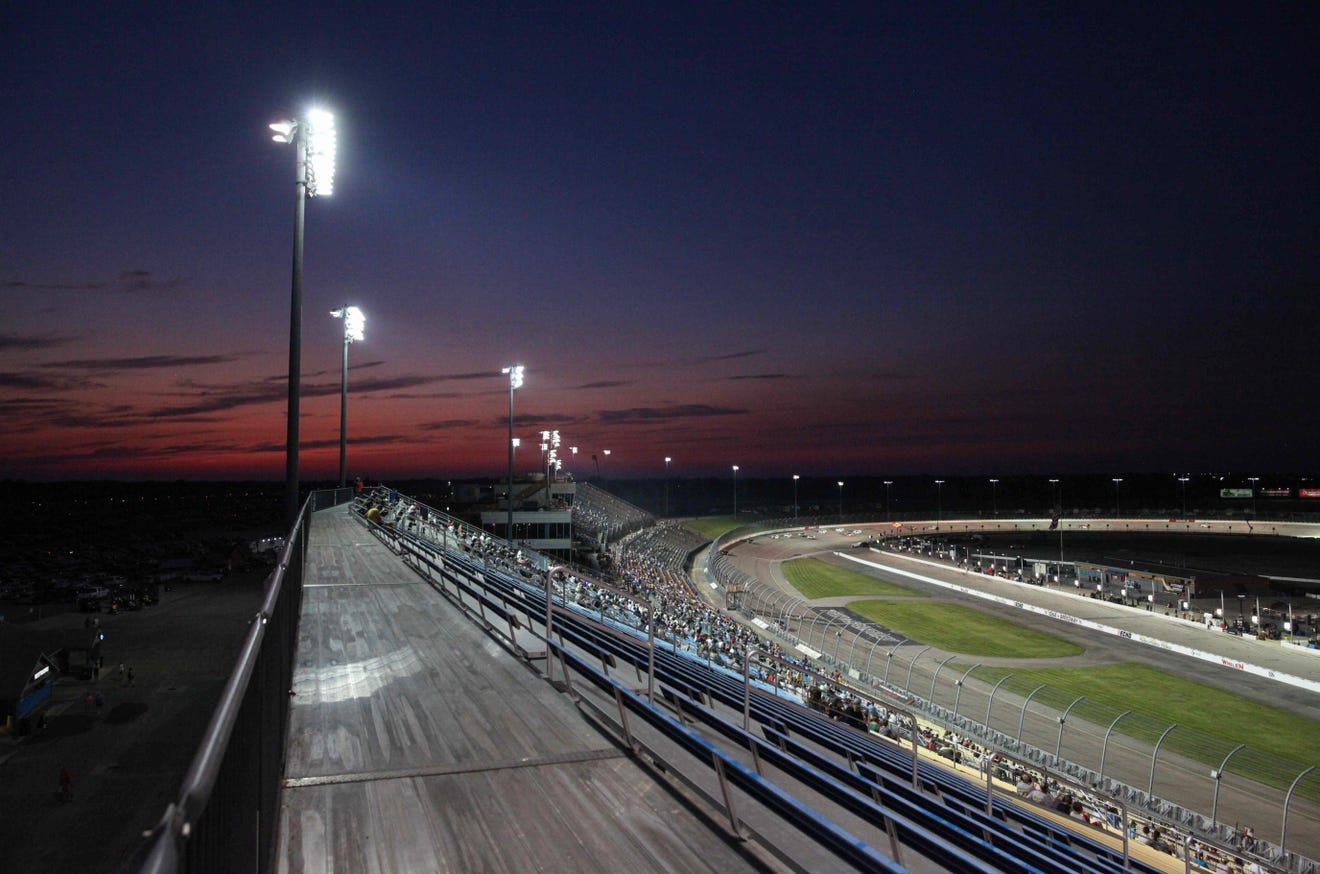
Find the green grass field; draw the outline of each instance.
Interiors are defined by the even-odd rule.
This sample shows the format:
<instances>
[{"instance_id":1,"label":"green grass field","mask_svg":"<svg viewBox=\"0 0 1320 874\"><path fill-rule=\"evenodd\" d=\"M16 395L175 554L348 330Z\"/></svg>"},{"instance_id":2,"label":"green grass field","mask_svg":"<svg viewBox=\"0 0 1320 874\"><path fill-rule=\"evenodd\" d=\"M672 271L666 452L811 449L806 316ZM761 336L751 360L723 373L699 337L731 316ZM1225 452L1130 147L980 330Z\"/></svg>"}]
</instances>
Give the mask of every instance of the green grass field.
<instances>
[{"instance_id":1,"label":"green grass field","mask_svg":"<svg viewBox=\"0 0 1320 874\"><path fill-rule=\"evenodd\" d=\"M959 605L936 601L863 600L849 603L849 609L923 644L930 645L949 652L988 657L1036 658L1058 658L1081 654L1085 649L1074 642Z\"/></svg>"},{"instance_id":2,"label":"green grass field","mask_svg":"<svg viewBox=\"0 0 1320 874\"><path fill-rule=\"evenodd\" d=\"M1171 724L1179 725L1166 739L1162 748L1217 767L1238 743L1248 743L1248 749L1230 759L1228 770L1277 786L1286 786L1300 772L1297 763L1320 764L1320 723L1252 700L1148 666L1126 663L1091 668L977 668L973 674L991 684L1012 673L1002 688L1025 695L1044 683L1050 688L1034 699L1063 710L1080 695L1086 699L1071 712L1078 718L1106 727L1127 710L1133 713L1119 721L1115 731L1154 744Z\"/></svg>"},{"instance_id":3,"label":"green grass field","mask_svg":"<svg viewBox=\"0 0 1320 874\"><path fill-rule=\"evenodd\" d=\"M801 558L785 562L782 566L787 580L808 600L819 598L855 595L892 595L925 598L924 593L889 583L849 569L839 567L817 559Z\"/></svg>"},{"instance_id":4,"label":"green grass field","mask_svg":"<svg viewBox=\"0 0 1320 874\"><path fill-rule=\"evenodd\" d=\"M709 539L714 540L722 534L736 527L741 523L731 516L714 516L685 520L683 526Z\"/></svg>"}]
</instances>

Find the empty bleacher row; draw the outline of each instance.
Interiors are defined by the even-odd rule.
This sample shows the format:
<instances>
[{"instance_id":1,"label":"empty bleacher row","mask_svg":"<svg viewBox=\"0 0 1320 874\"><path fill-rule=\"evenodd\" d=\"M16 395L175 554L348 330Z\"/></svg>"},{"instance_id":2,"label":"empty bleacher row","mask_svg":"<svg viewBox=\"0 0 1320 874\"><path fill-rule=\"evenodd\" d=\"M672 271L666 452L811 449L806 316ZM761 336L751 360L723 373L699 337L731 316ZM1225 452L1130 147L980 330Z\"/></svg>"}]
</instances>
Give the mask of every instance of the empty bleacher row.
<instances>
[{"instance_id":1,"label":"empty bleacher row","mask_svg":"<svg viewBox=\"0 0 1320 874\"><path fill-rule=\"evenodd\" d=\"M697 660L680 645L656 648L656 679L685 717L698 720L711 732L756 755L769 756L794 773L794 779L828 795L832 802L876 820L911 843L922 856L940 852L928 846L921 830L969 853L990 853L976 866L999 870L1113 870L1113 851L1045 818L1023 815L1020 808L996 797L989 820L984 816L986 790L929 762L919 759L920 803L908 798L905 806L897 785L911 788L912 755L892 743L843 726L788 699L762 693L754 696L754 713L766 736L764 740L716 713L716 705L742 709L743 680L715 666L718 660L736 668L734 659ZM397 529L389 534L401 542L398 549L429 579L444 575L467 581L465 596L477 603L483 617L510 628L526 626L544 610L544 587L539 574L504 555L493 569L484 555L470 550L438 549ZM634 624L645 607L616 614L596 609L594 622L570 605L585 593L579 580L565 614L557 619L554 648L562 659L571 660L563 648L572 644L579 669L603 676L589 680L599 684L609 679L609 666L623 661L644 670L649 653ZM1072 854L1056 860L1036 844L1067 846ZM942 799L934 821L929 821L932 797ZM1014 847L1008 858L985 847ZM831 755L840 759L833 766L816 757ZM625 624L633 625L631 641L622 636ZM886 801L870 811L878 791ZM894 819L904 809L907 820Z\"/></svg>"}]
</instances>

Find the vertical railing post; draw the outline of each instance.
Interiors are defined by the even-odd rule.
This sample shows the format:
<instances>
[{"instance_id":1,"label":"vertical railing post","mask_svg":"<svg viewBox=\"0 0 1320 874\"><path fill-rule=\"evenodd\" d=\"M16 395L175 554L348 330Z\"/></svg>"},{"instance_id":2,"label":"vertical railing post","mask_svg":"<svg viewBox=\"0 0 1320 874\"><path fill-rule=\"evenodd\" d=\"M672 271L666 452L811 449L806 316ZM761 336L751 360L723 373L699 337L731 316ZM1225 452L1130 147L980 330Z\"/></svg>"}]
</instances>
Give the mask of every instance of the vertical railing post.
<instances>
[{"instance_id":1,"label":"vertical railing post","mask_svg":"<svg viewBox=\"0 0 1320 874\"><path fill-rule=\"evenodd\" d=\"M1024 701L1022 707L1017 735L1017 742L1020 746L1025 719L1025 714L1030 701L1037 693L1046 687L1046 684L1042 684L1031 692Z\"/></svg>"},{"instance_id":2,"label":"vertical railing post","mask_svg":"<svg viewBox=\"0 0 1320 874\"><path fill-rule=\"evenodd\" d=\"M1147 791L1148 795L1153 793L1153 789L1154 777L1158 752L1164 740L1167 736L1178 724L1174 723L1167 728L1161 735L1152 752L1151 764Z\"/></svg>"},{"instance_id":3,"label":"vertical railing post","mask_svg":"<svg viewBox=\"0 0 1320 874\"><path fill-rule=\"evenodd\" d=\"M1217 823L1217 808L1220 784L1223 774L1229 760L1232 756L1245 747L1243 743L1230 751L1217 770L1212 771L1211 775L1215 782L1211 815L1212 827Z\"/></svg>"},{"instance_id":4,"label":"vertical railing post","mask_svg":"<svg viewBox=\"0 0 1320 874\"><path fill-rule=\"evenodd\" d=\"M961 691L965 681L972 671L981 666L982 663L978 663L971 666L956 683L957 691L955 697L955 701L953 710L953 714L955 718L957 717Z\"/></svg>"},{"instance_id":5,"label":"vertical railing post","mask_svg":"<svg viewBox=\"0 0 1320 874\"><path fill-rule=\"evenodd\" d=\"M1102 751L1099 768L1098 776L1098 780L1103 782L1104 776L1104 769L1106 758L1109 739L1115 727L1120 720L1133 712L1129 710L1122 713L1112 722L1105 733L1102 745Z\"/></svg>"},{"instance_id":6,"label":"vertical railing post","mask_svg":"<svg viewBox=\"0 0 1320 874\"><path fill-rule=\"evenodd\" d=\"M1287 819L1291 798L1299 782L1317 766L1312 766L1307 768L1298 775L1290 786L1284 801L1281 822L1281 828L1279 845L1281 855L1286 855L1286 833Z\"/></svg>"},{"instance_id":7,"label":"vertical railing post","mask_svg":"<svg viewBox=\"0 0 1320 874\"><path fill-rule=\"evenodd\" d=\"M1008 674L1001 678L992 689L987 703L986 716L983 722L987 729L991 728L990 720L993 701L996 693L1001 686L1014 675Z\"/></svg>"},{"instance_id":8,"label":"vertical railing post","mask_svg":"<svg viewBox=\"0 0 1320 874\"><path fill-rule=\"evenodd\" d=\"M1056 767L1058 762L1060 754L1062 737L1067 718L1073 708L1084 699L1085 696L1080 696L1072 702L1058 719L1059 725L1058 738L1056 744L1055 761Z\"/></svg>"}]
</instances>

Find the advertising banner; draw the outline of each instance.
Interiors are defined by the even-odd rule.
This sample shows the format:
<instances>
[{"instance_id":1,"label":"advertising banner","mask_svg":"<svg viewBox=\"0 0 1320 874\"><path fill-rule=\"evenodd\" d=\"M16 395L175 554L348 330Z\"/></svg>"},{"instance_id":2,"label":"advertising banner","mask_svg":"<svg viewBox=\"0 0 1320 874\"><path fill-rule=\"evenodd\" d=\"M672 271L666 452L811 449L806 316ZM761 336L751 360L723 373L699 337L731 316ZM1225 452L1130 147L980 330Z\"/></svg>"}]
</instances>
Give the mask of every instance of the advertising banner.
<instances>
[{"instance_id":1,"label":"advertising banner","mask_svg":"<svg viewBox=\"0 0 1320 874\"><path fill-rule=\"evenodd\" d=\"M1253 491L1249 488L1220 488L1220 498L1226 498L1237 499L1244 498L1249 499L1253 497Z\"/></svg>"}]
</instances>

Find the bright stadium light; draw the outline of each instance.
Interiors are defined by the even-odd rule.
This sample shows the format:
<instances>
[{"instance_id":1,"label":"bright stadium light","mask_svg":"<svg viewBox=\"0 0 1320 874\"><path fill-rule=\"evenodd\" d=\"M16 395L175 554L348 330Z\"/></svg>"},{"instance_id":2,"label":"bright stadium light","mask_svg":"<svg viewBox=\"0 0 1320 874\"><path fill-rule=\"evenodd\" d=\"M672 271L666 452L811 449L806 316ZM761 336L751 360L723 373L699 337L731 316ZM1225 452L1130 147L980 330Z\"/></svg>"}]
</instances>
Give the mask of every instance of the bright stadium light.
<instances>
[{"instance_id":1,"label":"bright stadium light","mask_svg":"<svg viewBox=\"0 0 1320 874\"><path fill-rule=\"evenodd\" d=\"M295 151L295 181L296 199L291 292L286 455L285 517L289 528L296 522L299 508L298 466L302 303L302 284L305 203L306 197L333 193L337 141L333 115L323 110L312 109L303 118L283 119L269 125L275 142L293 144Z\"/></svg>"},{"instance_id":2,"label":"bright stadium light","mask_svg":"<svg viewBox=\"0 0 1320 874\"><path fill-rule=\"evenodd\" d=\"M353 342L360 342L364 340L365 317L361 309L355 306L347 306L331 311L331 316L344 319L344 332L342 361L341 394L341 426L339 460L339 485L341 489L346 487L346 425L347 403L348 349Z\"/></svg>"},{"instance_id":3,"label":"bright stadium light","mask_svg":"<svg viewBox=\"0 0 1320 874\"><path fill-rule=\"evenodd\" d=\"M514 410L514 391L523 385L525 369L523 365L513 365L502 368L501 373L508 376L509 382L508 433L509 437L508 446L508 459L507 528L504 538L512 543L513 537L513 470L514 450L518 444L513 436Z\"/></svg>"},{"instance_id":4,"label":"bright stadium light","mask_svg":"<svg viewBox=\"0 0 1320 874\"><path fill-rule=\"evenodd\" d=\"M733 515L736 520L737 514L737 475L740 468L737 464L732 466L733 478Z\"/></svg>"}]
</instances>

